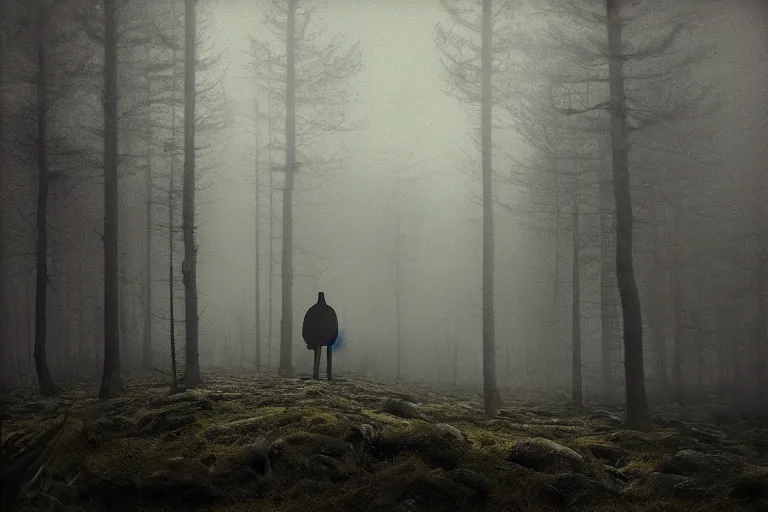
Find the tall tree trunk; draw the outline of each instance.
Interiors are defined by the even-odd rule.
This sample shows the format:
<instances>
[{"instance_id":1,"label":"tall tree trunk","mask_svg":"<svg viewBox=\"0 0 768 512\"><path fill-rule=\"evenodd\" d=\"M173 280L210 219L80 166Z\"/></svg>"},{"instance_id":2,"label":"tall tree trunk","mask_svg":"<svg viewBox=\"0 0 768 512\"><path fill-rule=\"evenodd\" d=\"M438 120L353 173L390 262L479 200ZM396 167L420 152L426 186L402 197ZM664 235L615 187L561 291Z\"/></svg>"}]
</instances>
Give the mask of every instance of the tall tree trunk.
<instances>
[{"instance_id":1,"label":"tall tree trunk","mask_svg":"<svg viewBox=\"0 0 768 512\"><path fill-rule=\"evenodd\" d=\"M642 323L639 295L634 275L633 260L633 218L628 160L628 135L626 119L626 102L624 85L623 64L622 21L620 17L619 0L606 0L609 61L612 161L614 191L617 217L616 236L616 265L617 281L622 308L624 339L626 395L627 405L627 424L637 428L650 428L650 423L644 381Z\"/></svg>"},{"instance_id":2,"label":"tall tree trunk","mask_svg":"<svg viewBox=\"0 0 768 512\"><path fill-rule=\"evenodd\" d=\"M244 317L245 315L241 313L238 319L238 326L240 357L240 368L245 368L245 332Z\"/></svg>"},{"instance_id":3,"label":"tall tree trunk","mask_svg":"<svg viewBox=\"0 0 768 512\"><path fill-rule=\"evenodd\" d=\"M48 245L47 221L48 195L49 189L47 147L48 129L47 106L47 62L45 34L46 30L46 7L43 0L38 0L37 77L37 151L38 181L38 194L36 220L37 240L36 269L35 324L34 356L35 365L40 391L43 396L54 396L57 392L48 367L46 351L47 325L47 301L48 275L47 251Z\"/></svg>"},{"instance_id":4,"label":"tall tree trunk","mask_svg":"<svg viewBox=\"0 0 768 512\"><path fill-rule=\"evenodd\" d=\"M173 260L174 248L173 219L174 206L173 191L174 180L173 175L174 170L172 162L169 186L169 214L168 218L169 222L169 310L170 332L169 340L170 344L171 368L171 386L170 390L171 394L178 392L177 365L175 335L174 296L174 264Z\"/></svg>"},{"instance_id":5,"label":"tall tree trunk","mask_svg":"<svg viewBox=\"0 0 768 512\"><path fill-rule=\"evenodd\" d=\"M684 383L683 366L684 356L682 311L683 305L683 272L681 231L682 217L682 206L679 195L680 191L678 187L676 203L673 210L674 220L673 224L674 228L673 241L674 259L672 267L673 305L674 332L673 339L673 361L672 376L675 398L679 404L684 402Z\"/></svg>"},{"instance_id":6,"label":"tall tree trunk","mask_svg":"<svg viewBox=\"0 0 768 512\"><path fill-rule=\"evenodd\" d=\"M655 271L651 274L650 279L652 284L651 288L656 291L652 305L650 323L652 331L652 339L654 350L654 357L655 367L654 376L662 391L666 392L668 388L667 367L667 352L664 328L665 323L664 304L663 298L666 281L662 272L664 257L664 248L660 236L661 227L666 219L659 220L655 209L651 209L651 218L653 261ZM658 188L654 187L654 193Z\"/></svg>"},{"instance_id":7,"label":"tall tree trunk","mask_svg":"<svg viewBox=\"0 0 768 512\"><path fill-rule=\"evenodd\" d=\"M755 392L758 403L764 406L768 401L768 394L765 390L768 386L768 361L766 361L768 349L768 234L765 229L766 218L763 213L757 221L758 240L755 282L756 288L755 336L757 344L755 358L752 368L754 376ZM757 208L762 214L764 207L761 203Z\"/></svg>"},{"instance_id":8,"label":"tall tree trunk","mask_svg":"<svg viewBox=\"0 0 768 512\"><path fill-rule=\"evenodd\" d=\"M261 367L261 302L260 279L261 272L260 245L260 167L259 153L260 151L259 125L257 121L256 131L255 185L255 230L254 234L255 238L254 244L255 268L254 284L255 304L254 319L255 341L255 365L257 369Z\"/></svg>"},{"instance_id":9,"label":"tall tree trunk","mask_svg":"<svg viewBox=\"0 0 768 512\"><path fill-rule=\"evenodd\" d=\"M482 57L481 61L482 73L482 127L481 132L482 150L483 229L482 307L483 311L482 321L483 327L483 381L485 414L489 417L495 416L500 403L499 394L496 382L496 361L494 315L494 234L492 181L493 177L492 166L492 60L492 0L483 0L482 17Z\"/></svg>"},{"instance_id":10,"label":"tall tree trunk","mask_svg":"<svg viewBox=\"0 0 768 512\"><path fill-rule=\"evenodd\" d=\"M295 112L295 35L297 0L288 0L286 34L286 120L285 183L283 197L282 254L282 308L280 358L280 370L288 373L292 372L292 335L293 329L292 302L293 280L293 248L292 244L293 224L292 208L295 171L296 145Z\"/></svg>"},{"instance_id":11,"label":"tall tree trunk","mask_svg":"<svg viewBox=\"0 0 768 512\"><path fill-rule=\"evenodd\" d=\"M175 300L174 285L175 281L174 276L174 253L175 249L174 238L174 195L175 153L171 153L168 200L169 204L168 218L169 234L169 310L170 332L169 340L170 344L171 368L171 394L176 393L178 389L176 345L175 340ZM175 107L172 114L172 134L173 146L175 150Z\"/></svg>"},{"instance_id":12,"label":"tall tree trunk","mask_svg":"<svg viewBox=\"0 0 768 512\"><path fill-rule=\"evenodd\" d=\"M269 311L268 326L267 355L267 366L272 367L273 331L274 303L273 291L274 263L273 239L274 237L274 174L272 156L272 109L271 82L268 82L267 90L270 91L267 95L268 105L268 123L267 127L268 133L267 157L268 161L269 185L269 249L268 262L269 266L268 275L269 282L268 287Z\"/></svg>"},{"instance_id":13,"label":"tall tree trunk","mask_svg":"<svg viewBox=\"0 0 768 512\"><path fill-rule=\"evenodd\" d=\"M105 32L104 38L105 50L104 83L104 205L105 215L104 238L104 326L105 347L103 374L99 397L105 399L116 397L121 393L119 333L118 317L119 313L118 268L118 157L117 70L117 21L115 0L104 0Z\"/></svg>"},{"instance_id":14,"label":"tall tree trunk","mask_svg":"<svg viewBox=\"0 0 768 512\"><path fill-rule=\"evenodd\" d=\"M128 303L126 295L127 283L125 273L126 271L124 267L119 270L119 299L120 309L118 315L119 334L121 342L120 354L122 359L121 364L121 370L130 373L131 368L130 359L130 354L129 339L127 331L128 319L127 309ZM124 254L122 258L125 262L126 258Z\"/></svg>"},{"instance_id":15,"label":"tall tree trunk","mask_svg":"<svg viewBox=\"0 0 768 512\"><path fill-rule=\"evenodd\" d=\"M401 232L402 191L402 171L400 171L397 178L397 191L398 197L396 217L395 250L395 304L396 326L396 379L400 381L402 373L402 335L401 312Z\"/></svg>"},{"instance_id":16,"label":"tall tree trunk","mask_svg":"<svg viewBox=\"0 0 768 512\"><path fill-rule=\"evenodd\" d=\"M579 214L577 193L573 193L573 214L572 235L573 239L572 258L572 271L573 275L572 294L572 398L574 406L581 409L583 405L581 348L580 297L579 224Z\"/></svg>"},{"instance_id":17,"label":"tall tree trunk","mask_svg":"<svg viewBox=\"0 0 768 512\"><path fill-rule=\"evenodd\" d=\"M175 171L177 142L176 127L176 92L178 87L176 61L177 55L175 44L172 48L172 88L171 95L172 99L171 116L171 142L167 149L170 153L168 201L169 259L168 263L169 279L169 319L170 325L169 336L171 363L171 386L170 391L173 395L178 391L177 364L177 359L175 331L174 254L175 249L174 230L175 195ZM175 42L175 24L171 24L171 40ZM172 4L173 20L177 20L176 7L176 2Z\"/></svg>"},{"instance_id":18,"label":"tall tree trunk","mask_svg":"<svg viewBox=\"0 0 768 512\"><path fill-rule=\"evenodd\" d=\"M3 365L7 365L11 358L11 352L8 341L11 337L6 337L6 321L7 317L5 306L6 272L5 239L5 214L3 197L0 197L0 361L4 361L0 366L0 371L4 370ZM6 161L7 157L5 151L5 103L4 84L6 80L5 51L6 15L6 0L0 0L0 192L4 190L4 178Z\"/></svg>"},{"instance_id":19,"label":"tall tree trunk","mask_svg":"<svg viewBox=\"0 0 768 512\"><path fill-rule=\"evenodd\" d=\"M458 383L458 346L459 342L458 329L458 313L455 299L458 295L454 294L454 301L452 325L452 383L455 387Z\"/></svg>"},{"instance_id":20,"label":"tall tree trunk","mask_svg":"<svg viewBox=\"0 0 768 512\"><path fill-rule=\"evenodd\" d=\"M601 177L599 187L600 219L601 229L600 252L600 294L601 326L601 371L602 393L604 399L608 400L615 395L616 381L613 370L613 362L616 358L619 315L617 310L614 242L615 230L613 224L615 217L611 202L613 202L611 187L611 170L607 169L607 175Z\"/></svg>"},{"instance_id":21,"label":"tall tree trunk","mask_svg":"<svg viewBox=\"0 0 768 512\"><path fill-rule=\"evenodd\" d=\"M185 25L184 102L185 106L184 121L184 165L183 188L183 220L184 260L182 264L182 271L185 293L185 335L186 339L185 352L185 366L184 383L189 388L197 388L201 383L198 347L198 300L196 266L197 248L195 244L195 151L196 37L196 13L195 0L185 0Z\"/></svg>"},{"instance_id":22,"label":"tall tree trunk","mask_svg":"<svg viewBox=\"0 0 768 512\"><path fill-rule=\"evenodd\" d=\"M145 264L144 287L143 333L142 354L142 363L143 369L148 370L153 366L152 341L152 225L153 221L152 214L152 144L153 144L151 123L152 123L151 109L147 110L147 128L148 132L147 149L147 166L145 178ZM151 81L148 73L146 77L147 87L147 99L151 100Z\"/></svg>"}]
</instances>

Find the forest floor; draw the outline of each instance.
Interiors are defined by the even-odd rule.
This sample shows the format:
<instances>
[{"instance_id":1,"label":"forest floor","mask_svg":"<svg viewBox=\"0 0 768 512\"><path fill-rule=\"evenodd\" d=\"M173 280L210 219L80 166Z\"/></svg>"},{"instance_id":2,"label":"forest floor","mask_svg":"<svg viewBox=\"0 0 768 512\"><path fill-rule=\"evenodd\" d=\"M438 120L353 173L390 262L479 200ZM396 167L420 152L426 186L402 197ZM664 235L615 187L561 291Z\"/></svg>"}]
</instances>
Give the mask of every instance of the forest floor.
<instances>
[{"instance_id":1,"label":"forest floor","mask_svg":"<svg viewBox=\"0 0 768 512\"><path fill-rule=\"evenodd\" d=\"M184 510L334 512L353 511L533 511L554 510L669 511L768 510L768 418L727 418L704 407L655 413L653 430L645 433L626 429L619 418L621 410L589 409L578 411L562 403L531 403L506 398L497 418L485 419L478 393L453 391L439 392L415 385L397 385L344 376L332 381L221 371L204 375L205 387L168 397L166 377L158 375L127 378L125 395L105 402L95 398L98 389L83 385L63 388L59 397L48 399L18 390L2 397L7 416L3 436L39 431L66 416L66 428L56 442L44 475L26 499L26 510Z\"/></svg>"}]
</instances>

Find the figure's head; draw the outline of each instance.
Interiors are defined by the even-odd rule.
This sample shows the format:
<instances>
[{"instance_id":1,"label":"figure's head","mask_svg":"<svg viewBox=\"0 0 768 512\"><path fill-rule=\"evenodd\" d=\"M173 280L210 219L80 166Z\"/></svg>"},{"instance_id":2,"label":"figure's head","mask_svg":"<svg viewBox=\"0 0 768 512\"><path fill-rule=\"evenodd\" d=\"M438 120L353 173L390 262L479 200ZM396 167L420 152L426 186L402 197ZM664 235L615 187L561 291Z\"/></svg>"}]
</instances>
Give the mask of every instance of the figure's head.
<instances>
[{"instance_id":1,"label":"figure's head","mask_svg":"<svg viewBox=\"0 0 768 512\"><path fill-rule=\"evenodd\" d=\"M318 301L316 302L323 304L325 303L324 293L323 292L319 292L318 295Z\"/></svg>"}]
</instances>

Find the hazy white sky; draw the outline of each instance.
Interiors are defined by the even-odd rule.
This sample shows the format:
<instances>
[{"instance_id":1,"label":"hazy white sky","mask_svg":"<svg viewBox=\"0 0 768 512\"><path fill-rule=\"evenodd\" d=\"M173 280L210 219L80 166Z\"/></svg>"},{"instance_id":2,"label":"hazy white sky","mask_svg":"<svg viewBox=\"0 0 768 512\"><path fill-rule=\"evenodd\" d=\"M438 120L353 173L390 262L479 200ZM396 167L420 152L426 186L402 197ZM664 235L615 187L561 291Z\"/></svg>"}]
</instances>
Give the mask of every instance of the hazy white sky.
<instances>
[{"instance_id":1,"label":"hazy white sky","mask_svg":"<svg viewBox=\"0 0 768 512\"><path fill-rule=\"evenodd\" d=\"M441 298L458 292L479 304L480 240L480 206L468 202L467 195L479 193L479 154L471 138L477 132L462 104L442 92L444 85L440 54L433 41L435 23L447 20L437 0L312 0L318 4L317 21L330 32L343 34L349 43L360 42L364 68L349 84L360 98L349 110L353 117L368 119L363 130L333 135L325 142L337 149L345 160L328 180L309 191L303 182L297 184L295 217L296 273L294 292L295 320L300 326L301 312L314 302L317 291L325 291L330 303L339 311L346 327L372 343L391 337L393 312L392 215L393 173L407 166L409 174L423 176L422 185L409 192L406 214L413 222L407 260L407 311L413 311L406 338L426 340L436 332L434 325L451 317L454 311ZM236 315L250 316L253 298L253 147L252 122L243 115L251 108L252 88L244 80L249 36L269 36L262 24L261 0L219 2L212 25L230 67L224 85L238 115L229 142L229 152L210 189L202 193L200 213L201 264L200 287L208 317L236 326ZM518 215L497 207L497 336L501 339L525 340L528 336L540 336L550 299L547 266L551 264L551 250L542 236L519 225ZM746 14L736 13L719 18L706 32L715 34L720 51L708 68L720 77L726 109L721 117L721 148L752 145L753 140L734 140L728 127L750 130L746 114L761 82L746 57L757 47L764 47L764 27L755 28ZM460 336L480 339L478 312L468 308ZM520 191L497 180L496 190L507 204L514 204ZM520 148L510 145L505 134L495 131L495 140L505 152L520 157ZM497 157L494 162L496 174L504 174L511 165ZM275 271L279 274L279 239L275 242ZM278 330L280 308L276 309L274 330ZM203 323L215 331L230 328Z\"/></svg>"},{"instance_id":2,"label":"hazy white sky","mask_svg":"<svg viewBox=\"0 0 768 512\"><path fill-rule=\"evenodd\" d=\"M447 271L455 273L456 237L467 217L464 151L474 151L469 137L471 126L462 104L443 93L442 66L433 39L435 23L445 16L437 2L367 2L327 1L318 6L317 23L345 37L348 43L360 42L365 68L351 80L350 87L358 93L358 102L349 109L352 117L368 119L362 130L334 135L326 142L338 149L345 161L329 180L320 184L321 190L302 191L302 183L297 183L295 308L300 312L314 301L317 291L324 290L341 315L355 316L373 331L385 329L370 318L374 310L392 305L391 237L395 229L392 220L393 172L407 166L409 175L424 175L423 185L409 194L407 214L423 217L428 240L414 236L418 244L409 248L409 261L422 265L410 271L419 276L419 286L408 298L420 302L423 313L430 309L436 286L453 287L444 278ZM210 308L222 308L234 315L241 314L243 300L252 297L253 192L252 187L252 135L245 131L251 122L240 116L235 124L244 128L230 139L230 169L221 173L206 194L214 202L201 208L201 241L201 255L202 275L201 289L208 294ZM251 107L251 87L241 78L247 75L246 50L250 36L272 37L262 25L261 2L242 1L219 5L212 26L222 35L217 44L227 52L229 68L225 84L227 94L236 102L238 114ZM246 275L239 293L230 286L236 275ZM315 277L301 275L326 266L328 270ZM329 237L316 234L327 231L335 234ZM275 242L275 253L279 252L279 240ZM304 249L322 257L302 253Z\"/></svg>"}]
</instances>

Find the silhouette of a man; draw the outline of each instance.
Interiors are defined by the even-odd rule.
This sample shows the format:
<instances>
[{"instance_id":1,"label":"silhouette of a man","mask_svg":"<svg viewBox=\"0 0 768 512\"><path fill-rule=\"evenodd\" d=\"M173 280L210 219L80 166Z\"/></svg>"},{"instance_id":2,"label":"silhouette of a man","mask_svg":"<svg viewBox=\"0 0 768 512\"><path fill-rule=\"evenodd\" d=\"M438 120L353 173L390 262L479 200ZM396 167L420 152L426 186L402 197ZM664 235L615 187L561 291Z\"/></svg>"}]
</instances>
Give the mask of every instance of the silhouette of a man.
<instances>
[{"instance_id":1,"label":"silhouette of a man","mask_svg":"<svg viewBox=\"0 0 768 512\"><path fill-rule=\"evenodd\" d=\"M302 334L308 349L314 350L313 379L319 379L319 369L321 357L321 350L323 346L327 347L327 374L328 380L332 380L332 356L331 347L338 337L338 321L336 313L334 309L325 302L324 292L319 292L317 303L310 307L304 318Z\"/></svg>"}]
</instances>

